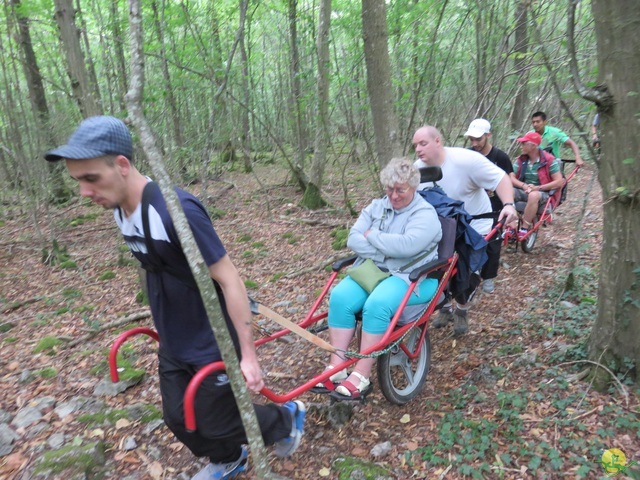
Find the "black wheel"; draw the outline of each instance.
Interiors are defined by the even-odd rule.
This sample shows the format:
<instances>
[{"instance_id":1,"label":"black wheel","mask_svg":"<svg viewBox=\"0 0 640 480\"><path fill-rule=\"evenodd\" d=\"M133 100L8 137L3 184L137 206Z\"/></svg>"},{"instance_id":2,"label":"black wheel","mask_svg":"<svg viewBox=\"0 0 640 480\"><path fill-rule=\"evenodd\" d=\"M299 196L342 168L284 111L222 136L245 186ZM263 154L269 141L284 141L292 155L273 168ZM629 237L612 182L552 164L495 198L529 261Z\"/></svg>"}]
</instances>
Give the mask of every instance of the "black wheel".
<instances>
[{"instance_id":1,"label":"black wheel","mask_svg":"<svg viewBox=\"0 0 640 480\"><path fill-rule=\"evenodd\" d=\"M521 247L524 253L531 253L534 247L537 237L538 233L537 229L536 231L530 232L529 234L524 241L521 242Z\"/></svg>"},{"instance_id":2,"label":"black wheel","mask_svg":"<svg viewBox=\"0 0 640 480\"><path fill-rule=\"evenodd\" d=\"M379 357L377 363L378 380L383 394L388 401L397 405L406 404L420 393L426 381L430 366L431 348L428 330L420 346L419 353L415 360L411 361L400 347L396 346L392 351ZM409 351L415 351L422 332L422 328L415 328L404 338L404 344Z\"/></svg>"},{"instance_id":3,"label":"black wheel","mask_svg":"<svg viewBox=\"0 0 640 480\"><path fill-rule=\"evenodd\" d=\"M524 242L520 242L520 246L522 247L522 251L526 253L530 253L533 251L533 247L536 243L536 239L538 238L538 231L537 229L533 232L529 233L528 237L524 239ZM538 221L537 217L533 219L532 225L535 225Z\"/></svg>"}]
</instances>

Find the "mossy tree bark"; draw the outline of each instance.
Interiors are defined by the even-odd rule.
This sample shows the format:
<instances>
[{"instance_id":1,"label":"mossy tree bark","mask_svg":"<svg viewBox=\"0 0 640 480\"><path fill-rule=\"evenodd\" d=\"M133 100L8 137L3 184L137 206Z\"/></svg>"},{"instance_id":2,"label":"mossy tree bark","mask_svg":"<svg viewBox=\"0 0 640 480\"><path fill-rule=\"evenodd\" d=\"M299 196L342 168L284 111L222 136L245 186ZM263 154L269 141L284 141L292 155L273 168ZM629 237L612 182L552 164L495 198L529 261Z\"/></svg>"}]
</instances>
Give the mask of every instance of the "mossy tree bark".
<instances>
[{"instance_id":1,"label":"mossy tree bark","mask_svg":"<svg viewBox=\"0 0 640 480\"><path fill-rule=\"evenodd\" d=\"M313 209L323 208L326 204L321 193L324 171L326 166L328 145L330 141L329 130L329 88L330 84L329 77L330 62L329 49L329 39L331 15L331 0L321 0L319 12L318 30L316 40L316 48L318 59L317 86L317 96L318 100L317 111L317 125L314 149L314 153L309 176L309 181L306 188L300 205Z\"/></svg>"},{"instance_id":2,"label":"mossy tree bark","mask_svg":"<svg viewBox=\"0 0 640 480\"><path fill-rule=\"evenodd\" d=\"M638 133L638 119L640 115L640 93L637 88L640 74L640 10L635 0L591 0L596 34L600 85L591 91L578 87L578 91L585 97L596 102L600 113L602 152L599 162L599 179L605 201L603 207L603 241L599 280L598 315L589 340L589 358L606 366L616 373L634 377L637 384L640 365L640 236L640 137Z\"/></svg>"},{"instance_id":3,"label":"mossy tree bark","mask_svg":"<svg viewBox=\"0 0 640 480\"><path fill-rule=\"evenodd\" d=\"M394 100L391 77L391 70L388 46L388 31L385 0L362 0L362 25L365 59L367 74L367 89L369 94L373 124L378 165L382 168L394 157L402 155L402 147L399 135L399 124L394 107Z\"/></svg>"}]
</instances>

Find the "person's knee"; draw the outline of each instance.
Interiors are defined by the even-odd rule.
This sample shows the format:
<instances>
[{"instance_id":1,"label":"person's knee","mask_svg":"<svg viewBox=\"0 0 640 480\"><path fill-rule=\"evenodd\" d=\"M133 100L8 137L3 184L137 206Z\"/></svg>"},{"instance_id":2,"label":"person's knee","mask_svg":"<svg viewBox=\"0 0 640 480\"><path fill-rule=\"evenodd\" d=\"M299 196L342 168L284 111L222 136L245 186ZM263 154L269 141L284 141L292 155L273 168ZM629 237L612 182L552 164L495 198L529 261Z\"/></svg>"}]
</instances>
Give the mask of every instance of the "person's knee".
<instances>
[{"instance_id":1,"label":"person's knee","mask_svg":"<svg viewBox=\"0 0 640 480\"><path fill-rule=\"evenodd\" d=\"M184 429L184 420L183 409L178 405L165 405L163 402L163 419L168 428L173 432L180 431Z\"/></svg>"},{"instance_id":2,"label":"person's knee","mask_svg":"<svg viewBox=\"0 0 640 480\"><path fill-rule=\"evenodd\" d=\"M537 191L533 191L529 193L529 202L537 204L540 201L541 197L541 192Z\"/></svg>"},{"instance_id":3,"label":"person's knee","mask_svg":"<svg viewBox=\"0 0 640 480\"><path fill-rule=\"evenodd\" d=\"M375 334L385 333L391 319L395 312L391 306L382 298L370 298L365 304L362 315L363 321L363 330L368 333Z\"/></svg>"}]
</instances>

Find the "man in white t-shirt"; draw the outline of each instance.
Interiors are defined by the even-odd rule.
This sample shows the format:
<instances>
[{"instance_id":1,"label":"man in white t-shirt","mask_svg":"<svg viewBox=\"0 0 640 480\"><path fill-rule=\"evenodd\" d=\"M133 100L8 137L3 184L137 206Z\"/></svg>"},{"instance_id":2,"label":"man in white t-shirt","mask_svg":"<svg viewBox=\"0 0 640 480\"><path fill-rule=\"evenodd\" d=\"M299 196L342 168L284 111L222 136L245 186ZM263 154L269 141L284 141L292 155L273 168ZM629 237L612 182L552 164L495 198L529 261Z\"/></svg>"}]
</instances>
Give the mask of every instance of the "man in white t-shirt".
<instances>
[{"instance_id":1,"label":"man in white t-shirt","mask_svg":"<svg viewBox=\"0 0 640 480\"><path fill-rule=\"evenodd\" d=\"M464 207L470 215L481 215L492 211L491 203L486 190L492 190L502 200L503 208L499 216L499 220L505 219L508 225L517 222L517 213L514 207L514 194L510 179L503 170L496 166L480 153L462 148L444 146L441 133L434 126L423 126L416 131L413 138L413 143L418 159L415 163L416 167L438 166L442 169L443 179L437 182L449 197L464 202ZM433 325L436 329L453 321L455 335L462 335L468 331L467 313L470 301L480 281L479 275L475 275L465 292L456 292L455 299L458 307L453 309L453 304L445 305ZM492 227L492 218L472 220L471 226L482 235L488 234ZM421 184L421 189L431 184Z\"/></svg>"}]
</instances>

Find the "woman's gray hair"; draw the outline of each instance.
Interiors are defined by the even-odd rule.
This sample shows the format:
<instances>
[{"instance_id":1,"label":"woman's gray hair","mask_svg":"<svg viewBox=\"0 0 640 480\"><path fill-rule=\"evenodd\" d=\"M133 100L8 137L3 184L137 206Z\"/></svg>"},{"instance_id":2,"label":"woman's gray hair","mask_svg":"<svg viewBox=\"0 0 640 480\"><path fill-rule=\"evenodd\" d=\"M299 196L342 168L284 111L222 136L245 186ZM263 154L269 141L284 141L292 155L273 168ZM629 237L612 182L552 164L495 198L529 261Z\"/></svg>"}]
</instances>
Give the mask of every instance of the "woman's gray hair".
<instances>
[{"instance_id":1,"label":"woman's gray hair","mask_svg":"<svg viewBox=\"0 0 640 480\"><path fill-rule=\"evenodd\" d=\"M420 173L418 168L414 165L412 160L408 157L403 157L401 158L393 158L389 163L380 173L380 181L384 187L392 187L396 184L407 184L412 188L417 189L420 182Z\"/></svg>"}]
</instances>

